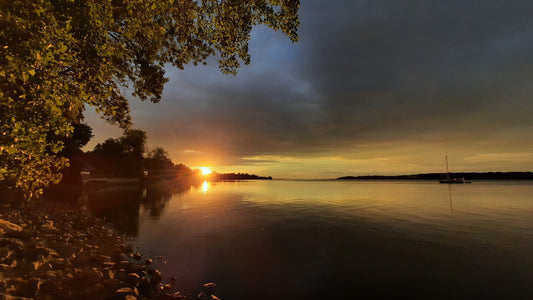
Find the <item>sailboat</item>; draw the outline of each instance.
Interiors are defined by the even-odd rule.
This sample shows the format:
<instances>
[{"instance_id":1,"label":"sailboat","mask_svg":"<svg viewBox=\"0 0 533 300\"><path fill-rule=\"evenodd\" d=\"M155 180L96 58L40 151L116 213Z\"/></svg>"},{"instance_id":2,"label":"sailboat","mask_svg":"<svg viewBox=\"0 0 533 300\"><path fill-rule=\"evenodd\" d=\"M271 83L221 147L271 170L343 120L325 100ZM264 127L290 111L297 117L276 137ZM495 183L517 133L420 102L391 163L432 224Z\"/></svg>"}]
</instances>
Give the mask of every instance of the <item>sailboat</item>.
<instances>
[{"instance_id":1,"label":"sailboat","mask_svg":"<svg viewBox=\"0 0 533 300\"><path fill-rule=\"evenodd\" d=\"M450 175L448 165L448 159L446 154L445 158L446 162L446 179L439 179L439 183L456 184L460 184L471 183L471 182L466 180L464 177L460 178L451 178Z\"/></svg>"}]
</instances>

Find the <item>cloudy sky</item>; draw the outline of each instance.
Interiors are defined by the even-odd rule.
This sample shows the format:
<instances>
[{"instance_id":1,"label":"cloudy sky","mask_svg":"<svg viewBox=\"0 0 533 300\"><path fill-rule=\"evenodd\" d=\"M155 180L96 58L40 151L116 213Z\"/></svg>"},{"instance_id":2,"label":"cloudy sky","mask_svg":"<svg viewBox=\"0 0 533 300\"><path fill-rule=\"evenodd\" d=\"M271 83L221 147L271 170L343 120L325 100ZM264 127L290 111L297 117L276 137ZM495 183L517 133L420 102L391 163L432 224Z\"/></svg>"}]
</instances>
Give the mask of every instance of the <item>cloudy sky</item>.
<instances>
[{"instance_id":1,"label":"cloudy sky","mask_svg":"<svg viewBox=\"0 0 533 300\"><path fill-rule=\"evenodd\" d=\"M449 158L451 171L532 171L533 164L533 1L461 0L432 1L428 0L339 0L331 1L301 0L299 42L293 44L283 34L257 27L250 44L252 63L241 68L236 76L220 74L215 58L206 66L167 70L168 81L161 103L155 104L131 100L134 127L147 131L149 147L161 146L169 152L173 160L193 167L208 166L219 172L246 172L278 178L331 178L346 175L379 174L405 174L441 171L445 153ZM122 131L107 125L90 111L86 119L94 129L95 137L85 149L90 149L106 138L119 136Z\"/></svg>"}]
</instances>

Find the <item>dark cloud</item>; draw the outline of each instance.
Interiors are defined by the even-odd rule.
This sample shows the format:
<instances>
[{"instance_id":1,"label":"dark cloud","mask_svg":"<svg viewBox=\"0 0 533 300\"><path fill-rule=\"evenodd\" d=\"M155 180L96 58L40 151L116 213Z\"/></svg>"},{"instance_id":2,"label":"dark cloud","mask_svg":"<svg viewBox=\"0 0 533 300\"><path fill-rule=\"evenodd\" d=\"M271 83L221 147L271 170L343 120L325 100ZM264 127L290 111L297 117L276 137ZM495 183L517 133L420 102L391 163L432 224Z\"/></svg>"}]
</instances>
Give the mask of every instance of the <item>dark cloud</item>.
<instances>
[{"instance_id":1,"label":"dark cloud","mask_svg":"<svg viewBox=\"0 0 533 300\"><path fill-rule=\"evenodd\" d=\"M506 135L516 129L523 132L532 127L533 61L533 2L517 0L453 1L395 1L369 0L331 1L305 0L301 6L300 42L292 44L281 34L262 28L256 30L251 42L252 64L242 68L237 76L226 76L217 71L216 58L205 67L188 67L185 71L169 69L170 82L166 85L163 101L156 105L132 104L135 125L147 130L153 144L170 145L171 152L188 149L201 153L216 152L219 162L226 164L274 163L271 159L249 160L256 155L313 157L332 153L349 158L370 146L386 144L391 147L417 143L429 145L469 143L483 145L495 135L521 149L526 146ZM188 155L176 154L176 160L187 159Z\"/></svg>"},{"instance_id":2,"label":"dark cloud","mask_svg":"<svg viewBox=\"0 0 533 300\"><path fill-rule=\"evenodd\" d=\"M427 120L446 121L449 117L457 123L467 123L473 114L504 100L514 102L525 102L524 96L504 99L506 92L528 83L532 72L524 70L524 63L529 64L533 59L533 52L529 46L533 40L532 4L527 2L485 1L410 1L411 5L405 5L405 1L358 1L334 11L320 11L318 6L312 8L316 13L303 21L302 40L305 56L301 61L302 73L322 97L322 104L331 122L338 124L333 130L377 130L427 125ZM313 37L306 41L306 32L313 33Z\"/></svg>"}]
</instances>

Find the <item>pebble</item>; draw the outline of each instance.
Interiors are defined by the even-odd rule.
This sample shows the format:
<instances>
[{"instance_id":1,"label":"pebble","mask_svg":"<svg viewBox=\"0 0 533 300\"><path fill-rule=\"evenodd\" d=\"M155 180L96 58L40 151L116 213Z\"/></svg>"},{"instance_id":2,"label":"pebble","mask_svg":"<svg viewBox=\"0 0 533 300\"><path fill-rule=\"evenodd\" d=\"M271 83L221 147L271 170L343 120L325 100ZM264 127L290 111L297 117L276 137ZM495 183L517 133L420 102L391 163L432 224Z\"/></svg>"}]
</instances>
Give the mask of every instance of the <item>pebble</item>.
<instances>
[{"instance_id":1,"label":"pebble","mask_svg":"<svg viewBox=\"0 0 533 300\"><path fill-rule=\"evenodd\" d=\"M13 223L6 220L0 219L0 228L4 230L18 231L22 231L23 228L22 227L18 225Z\"/></svg>"},{"instance_id":2,"label":"pebble","mask_svg":"<svg viewBox=\"0 0 533 300\"><path fill-rule=\"evenodd\" d=\"M139 260L144 256L138 252L134 254L132 254L132 258L136 259L134 260Z\"/></svg>"},{"instance_id":3,"label":"pebble","mask_svg":"<svg viewBox=\"0 0 533 300\"><path fill-rule=\"evenodd\" d=\"M99 255L99 258L100 262L111 262L111 257L106 255Z\"/></svg>"},{"instance_id":4,"label":"pebble","mask_svg":"<svg viewBox=\"0 0 533 300\"><path fill-rule=\"evenodd\" d=\"M162 279L161 272L148 267L153 262L150 257L142 262L136 262L124 259L131 253L131 246L125 244L122 238L110 234L109 229L101 227L98 222L85 215L69 214L60 215L55 211L50 211L50 217L37 209L27 208L8 214L0 213L0 238L0 299L32 299L38 291L40 299L116 299L125 299L129 300L140 299L184 299L179 293L171 294L170 284L160 285ZM139 260L144 256L140 253L136 253L129 257ZM10 287L5 286L6 282L14 282ZM123 280L121 286L118 280ZM164 288L160 292L159 287Z\"/></svg>"},{"instance_id":5,"label":"pebble","mask_svg":"<svg viewBox=\"0 0 533 300\"><path fill-rule=\"evenodd\" d=\"M115 292L116 295L120 297L125 297L127 295L135 295L135 293L133 289L129 287L124 287L117 289Z\"/></svg>"},{"instance_id":6,"label":"pebble","mask_svg":"<svg viewBox=\"0 0 533 300\"><path fill-rule=\"evenodd\" d=\"M216 287L216 284L214 283L207 283L203 285L204 290L209 293L213 294Z\"/></svg>"},{"instance_id":7,"label":"pebble","mask_svg":"<svg viewBox=\"0 0 533 300\"><path fill-rule=\"evenodd\" d=\"M138 274L134 273L128 273L127 276L129 282L136 285L137 284L139 283L141 278L140 277Z\"/></svg>"}]
</instances>

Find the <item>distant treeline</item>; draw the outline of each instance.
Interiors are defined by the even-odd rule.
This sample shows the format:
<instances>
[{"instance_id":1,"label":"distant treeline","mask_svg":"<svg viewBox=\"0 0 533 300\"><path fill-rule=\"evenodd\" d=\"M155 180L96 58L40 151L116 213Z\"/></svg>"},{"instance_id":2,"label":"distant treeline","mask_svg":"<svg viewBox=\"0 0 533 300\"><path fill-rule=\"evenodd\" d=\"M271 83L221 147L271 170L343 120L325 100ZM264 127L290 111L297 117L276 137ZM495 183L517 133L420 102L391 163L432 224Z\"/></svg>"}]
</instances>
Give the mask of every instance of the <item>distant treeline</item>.
<instances>
[{"instance_id":1,"label":"distant treeline","mask_svg":"<svg viewBox=\"0 0 533 300\"><path fill-rule=\"evenodd\" d=\"M455 178L465 178L471 180L529 180L533 179L533 172L458 172L456 173L450 173L450 177ZM339 180L437 180L446 178L446 175L438 173L428 173L424 174L402 175L389 176L379 175L350 176L346 176L337 178Z\"/></svg>"},{"instance_id":2,"label":"distant treeline","mask_svg":"<svg viewBox=\"0 0 533 300\"><path fill-rule=\"evenodd\" d=\"M221 174L215 173L210 177L214 180L266 180L272 180L272 177L268 176L269 177L264 177L252 174L244 173L227 173Z\"/></svg>"}]
</instances>

